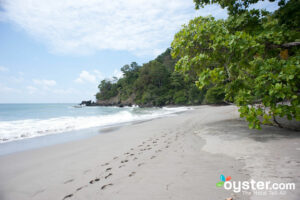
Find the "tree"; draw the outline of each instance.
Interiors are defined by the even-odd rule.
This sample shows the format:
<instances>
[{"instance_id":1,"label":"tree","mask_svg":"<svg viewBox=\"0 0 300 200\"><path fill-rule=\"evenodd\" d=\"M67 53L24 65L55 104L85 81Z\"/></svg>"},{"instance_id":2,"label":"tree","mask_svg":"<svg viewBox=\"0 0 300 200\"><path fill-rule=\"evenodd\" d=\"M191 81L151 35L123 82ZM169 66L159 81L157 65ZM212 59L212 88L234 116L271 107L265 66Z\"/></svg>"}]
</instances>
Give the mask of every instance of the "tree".
<instances>
[{"instance_id":1,"label":"tree","mask_svg":"<svg viewBox=\"0 0 300 200\"><path fill-rule=\"evenodd\" d=\"M117 95L118 94L117 85L112 83L111 81L107 80L102 80L98 87L100 91L101 92L96 94L96 98L99 100L106 100L111 98Z\"/></svg>"},{"instance_id":2,"label":"tree","mask_svg":"<svg viewBox=\"0 0 300 200\"><path fill-rule=\"evenodd\" d=\"M275 16L279 21L280 24L284 24L290 29L297 29L299 32L300 26L300 4L298 0L290 0L285 4L280 6L280 8L275 12Z\"/></svg>"},{"instance_id":3,"label":"tree","mask_svg":"<svg viewBox=\"0 0 300 200\"><path fill-rule=\"evenodd\" d=\"M204 94L194 85L195 80L195 76L191 76L187 77L183 74L178 72L174 72L174 66L178 59L173 59L170 54L171 50L167 49L166 51L153 60L140 66L134 62L129 65L125 65L120 69L123 73L123 77L116 81L111 82L109 81L102 81L99 87L99 91L96 96L98 100L108 100L116 96L120 96L121 103L134 100L134 103L143 106L162 106L170 104L200 104L204 98Z\"/></svg>"},{"instance_id":4,"label":"tree","mask_svg":"<svg viewBox=\"0 0 300 200\"><path fill-rule=\"evenodd\" d=\"M195 8L198 9L201 7L204 7L205 5L214 4L218 4L223 8L227 8L228 11L230 15L240 14L246 11L248 11L247 10L251 4L254 4L260 1L265 1L263 0L194 0L195 4ZM285 4L287 2L284 0L280 0L279 2L278 0L278 5L281 6ZM276 0L269 0L270 2L274 2Z\"/></svg>"},{"instance_id":5,"label":"tree","mask_svg":"<svg viewBox=\"0 0 300 200\"><path fill-rule=\"evenodd\" d=\"M236 103L240 108L241 117L245 117L248 120L250 128L260 128L261 124L272 123L271 118L276 123L276 116L285 117L292 119L300 120L300 109L299 105L300 99L299 95L300 91L300 54L299 47L293 47L286 49L284 44L295 41L299 36L299 32L290 28L285 24L280 24L276 15L260 10L253 9L247 11L249 5L259 0L235 1L215 0L217 1L196 0L196 6L202 6L213 3L218 3L223 7L229 10L229 17L225 20L216 20L212 17L197 17L176 34L172 43L172 53L173 57L180 58L175 66L176 70L187 73L193 72L197 74L198 80L195 84L201 89L207 89L211 87L216 87L215 91L212 90L209 95L214 95L218 91L225 91L225 101ZM264 119L260 121L260 116Z\"/></svg>"}]
</instances>

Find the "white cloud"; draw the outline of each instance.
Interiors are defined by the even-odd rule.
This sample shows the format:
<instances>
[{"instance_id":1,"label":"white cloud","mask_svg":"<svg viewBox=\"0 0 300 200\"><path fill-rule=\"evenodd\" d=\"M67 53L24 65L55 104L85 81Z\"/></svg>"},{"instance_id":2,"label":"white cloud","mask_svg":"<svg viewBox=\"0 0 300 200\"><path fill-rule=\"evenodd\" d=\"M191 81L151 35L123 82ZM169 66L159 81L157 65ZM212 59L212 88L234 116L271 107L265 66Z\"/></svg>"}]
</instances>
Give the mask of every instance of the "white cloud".
<instances>
[{"instance_id":1,"label":"white cloud","mask_svg":"<svg viewBox=\"0 0 300 200\"><path fill-rule=\"evenodd\" d=\"M104 76L101 72L97 70L93 70L92 72L89 72L85 70L81 71L78 78L74 80L76 81L74 82L81 83L100 83L101 80L105 79L109 80L113 80L113 77L117 77L118 79L122 77L123 75L123 73L119 70L115 69L112 74L111 76Z\"/></svg>"},{"instance_id":2,"label":"white cloud","mask_svg":"<svg viewBox=\"0 0 300 200\"><path fill-rule=\"evenodd\" d=\"M136 54L145 55L156 55L169 46L176 31L179 30L182 24L186 23L196 15L194 8L194 4L192 0L100 0L91 0L87 1L79 0L66 1L56 0L2 0L2 6L4 10L2 14L4 18L18 25L35 37L36 37L48 45L52 51L60 53L90 53L99 50L104 50L108 49L117 50L127 50ZM198 11L199 15L204 15L211 14L217 17L225 17L227 12L214 5Z\"/></svg>"},{"instance_id":3,"label":"white cloud","mask_svg":"<svg viewBox=\"0 0 300 200\"><path fill-rule=\"evenodd\" d=\"M33 79L34 84L39 85L43 87L47 87L54 86L56 85L56 81L54 80L47 80Z\"/></svg>"},{"instance_id":4,"label":"white cloud","mask_svg":"<svg viewBox=\"0 0 300 200\"><path fill-rule=\"evenodd\" d=\"M28 90L29 94L32 94L36 92L37 90L38 89L32 86L27 86L26 89Z\"/></svg>"},{"instance_id":5,"label":"white cloud","mask_svg":"<svg viewBox=\"0 0 300 200\"><path fill-rule=\"evenodd\" d=\"M19 83L24 81L24 78L23 77L19 77L13 76L9 78L14 82Z\"/></svg>"},{"instance_id":6,"label":"white cloud","mask_svg":"<svg viewBox=\"0 0 300 200\"><path fill-rule=\"evenodd\" d=\"M13 88L12 88L0 83L0 91L3 92L12 92L17 91Z\"/></svg>"},{"instance_id":7,"label":"white cloud","mask_svg":"<svg viewBox=\"0 0 300 200\"><path fill-rule=\"evenodd\" d=\"M102 80L104 78L103 74L99 71L97 70L95 70L93 71L97 79Z\"/></svg>"},{"instance_id":8,"label":"white cloud","mask_svg":"<svg viewBox=\"0 0 300 200\"><path fill-rule=\"evenodd\" d=\"M4 72L9 70L8 69L2 66L0 66L0 72Z\"/></svg>"},{"instance_id":9,"label":"white cloud","mask_svg":"<svg viewBox=\"0 0 300 200\"><path fill-rule=\"evenodd\" d=\"M88 82L92 83L96 83L97 82L97 78L96 75L90 73L90 72L83 70L80 74L78 78L75 81L75 82L80 83Z\"/></svg>"},{"instance_id":10,"label":"white cloud","mask_svg":"<svg viewBox=\"0 0 300 200\"><path fill-rule=\"evenodd\" d=\"M67 95L76 94L80 93L76 90L72 88L68 88L64 89L55 89L50 91L54 93L55 94L64 95L68 94Z\"/></svg>"},{"instance_id":11,"label":"white cloud","mask_svg":"<svg viewBox=\"0 0 300 200\"><path fill-rule=\"evenodd\" d=\"M113 73L112 77L115 77L119 79L123 77L123 72L122 72L119 70L115 69Z\"/></svg>"},{"instance_id":12,"label":"white cloud","mask_svg":"<svg viewBox=\"0 0 300 200\"><path fill-rule=\"evenodd\" d=\"M18 72L15 76L11 76L10 79L11 80L16 83L20 83L24 81L24 73L22 72Z\"/></svg>"}]
</instances>

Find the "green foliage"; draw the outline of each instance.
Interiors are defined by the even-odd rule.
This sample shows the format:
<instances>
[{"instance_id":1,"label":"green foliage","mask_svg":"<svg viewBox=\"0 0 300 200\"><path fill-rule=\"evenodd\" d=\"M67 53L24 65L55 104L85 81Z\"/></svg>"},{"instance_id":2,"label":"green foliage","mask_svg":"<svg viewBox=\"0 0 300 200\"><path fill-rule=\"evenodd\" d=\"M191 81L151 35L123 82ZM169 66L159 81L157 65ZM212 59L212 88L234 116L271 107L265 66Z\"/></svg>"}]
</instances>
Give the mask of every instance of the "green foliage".
<instances>
[{"instance_id":1,"label":"green foliage","mask_svg":"<svg viewBox=\"0 0 300 200\"><path fill-rule=\"evenodd\" d=\"M96 98L99 100L106 100L111 98L117 95L118 94L117 85L112 83L111 81L104 80L103 79L98 87L101 92L96 94Z\"/></svg>"},{"instance_id":2,"label":"green foliage","mask_svg":"<svg viewBox=\"0 0 300 200\"><path fill-rule=\"evenodd\" d=\"M176 58L180 58L175 66L176 70L188 74L196 74L197 79L196 84L198 88L203 89L209 88L204 101L211 102L221 101L225 91L225 101L233 102L237 104L240 108L241 117L245 117L249 123L249 127L259 129L261 124L271 123L271 119L277 116L300 120L299 92L300 84L300 53L299 46L287 49L282 48L285 43L297 41L300 37L297 28L292 29L298 21L293 23L289 20L285 21L285 16L290 8L290 4L282 1L280 9L273 14L260 10L246 10L250 4L258 2L258 0L236 1L229 1L219 0L215 1L203 0L196 0L196 6L202 6L213 3L218 3L223 7L228 9L230 14L227 20L216 20L212 17L198 17L190 21L189 25L184 25L182 29L176 34L172 43L172 55ZM299 6L299 1L291 1L294 7ZM298 11L297 13L289 17L296 20Z\"/></svg>"},{"instance_id":3,"label":"green foliage","mask_svg":"<svg viewBox=\"0 0 300 200\"><path fill-rule=\"evenodd\" d=\"M160 106L174 104L186 105L189 104L199 104L202 102L205 93L201 92L194 84L196 79L191 77L186 77L181 73L174 71L174 66L178 59L173 59L170 54L171 50L168 49L154 60L153 60L141 66L134 62L129 65L125 65L121 70L123 73L123 77L118 80L114 83L110 81L102 81L99 86L100 92L96 94L97 100L108 100L118 95L120 96L121 101L126 101L131 98L135 98L133 103L143 106Z\"/></svg>"},{"instance_id":4,"label":"green foliage","mask_svg":"<svg viewBox=\"0 0 300 200\"><path fill-rule=\"evenodd\" d=\"M177 104L185 104L187 102L188 98L186 95L184 90L180 90L176 92L175 91L174 98L174 103Z\"/></svg>"},{"instance_id":5,"label":"green foliage","mask_svg":"<svg viewBox=\"0 0 300 200\"><path fill-rule=\"evenodd\" d=\"M208 104L224 103L225 92L223 87L212 87L208 89L206 94L205 97L204 102Z\"/></svg>"},{"instance_id":6,"label":"green foliage","mask_svg":"<svg viewBox=\"0 0 300 200\"><path fill-rule=\"evenodd\" d=\"M194 0L196 9L200 9L198 8L203 7L206 5L213 4L218 4L223 8L227 8L230 15L239 14L240 14L248 9L251 4L254 4L260 1L265 1L263 0L222 0ZM279 7L281 4L281 6L285 4L286 1L284 0L279 0L278 3ZM269 0L270 2L274 2L276 0Z\"/></svg>"},{"instance_id":7,"label":"green foliage","mask_svg":"<svg viewBox=\"0 0 300 200\"><path fill-rule=\"evenodd\" d=\"M300 29L300 5L299 0L289 0L286 4L281 6L275 13L275 17L278 19L279 19L279 23L282 24L286 25L288 28L293 29Z\"/></svg>"}]
</instances>

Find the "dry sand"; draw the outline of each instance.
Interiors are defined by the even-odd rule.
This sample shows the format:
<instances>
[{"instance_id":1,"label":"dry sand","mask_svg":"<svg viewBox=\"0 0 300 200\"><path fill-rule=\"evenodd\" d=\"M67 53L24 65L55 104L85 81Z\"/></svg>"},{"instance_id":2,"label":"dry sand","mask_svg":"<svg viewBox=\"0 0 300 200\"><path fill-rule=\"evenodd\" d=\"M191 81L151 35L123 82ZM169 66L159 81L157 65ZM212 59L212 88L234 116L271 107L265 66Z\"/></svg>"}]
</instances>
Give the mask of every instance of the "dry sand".
<instances>
[{"instance_id":1,"label":"dry sand","mask_svg":"<svg viewBox=\"0 0 300 200\"><path fill-rule=\"evenodd\" d=\"M295 200L300 198L300 137L299 133L272 127L263 127L263 131L249 130L246 123L238 118L237 108L233 106L222 106L218 107L204 106L198 106L193 110L182 113L176 116L172 116L127 126L117 129L108 130L102 134L78 141L17 153L0 157L0 199L4 200L51 199L85 199L92 200L96 199L111 200L163 200L167 199L182 200L221 200L231 196L235 199L282 199ZM216 187L220 174L229 175L235 180L245 181L250 179L279 182L296 182L296 191L288 191L286 195L267 196L245 195Z\"/></svg>"}]
</instances>

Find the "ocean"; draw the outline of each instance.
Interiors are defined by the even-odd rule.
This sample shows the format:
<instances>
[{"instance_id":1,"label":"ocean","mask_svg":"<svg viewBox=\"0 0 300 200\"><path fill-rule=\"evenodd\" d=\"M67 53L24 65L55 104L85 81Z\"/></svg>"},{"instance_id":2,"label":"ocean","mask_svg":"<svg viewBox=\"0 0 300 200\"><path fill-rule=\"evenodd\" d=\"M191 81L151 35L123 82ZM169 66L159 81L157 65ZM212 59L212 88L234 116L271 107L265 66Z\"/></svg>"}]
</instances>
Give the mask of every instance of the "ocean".
<instances>
[{"instance_id":1,"label":"ocean","mask_svg":"<svg viewBox=\"0 0 300 200\"><path fill-rule=\"evenodd\" d=\"M73 134L76 135L76 132L80 131L82 136L84 132L93 132L90 130L98 130L105 127L117 126L121 124L134 122L148 120L173 114L189 109L186 107L166 108L168 107L160 108L140 108L136 106L119 108L120 107L89 107L75 108L73 104L0 104L0 145L6 143L45 136L52 135L64 134L68 133L69 139Z\"/></svg>"}]
</instances>

